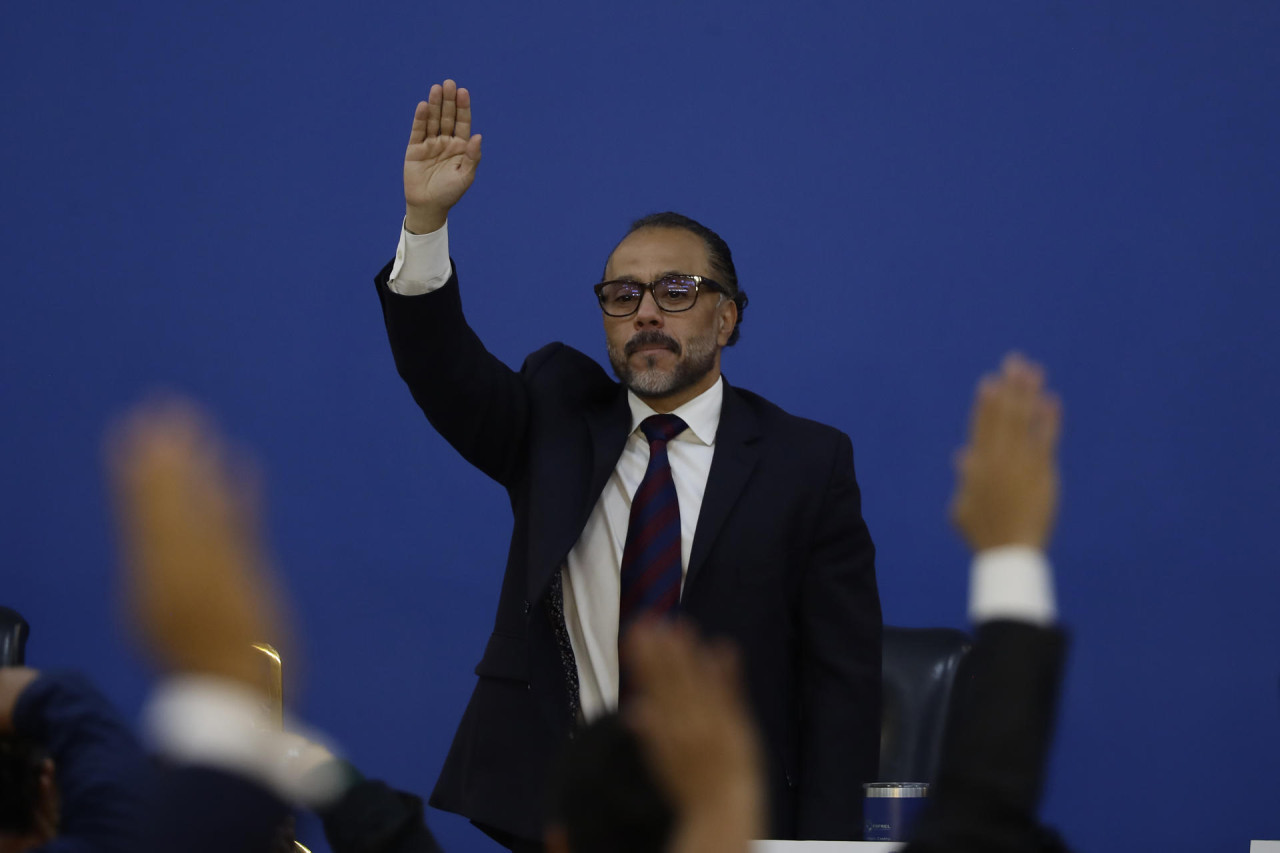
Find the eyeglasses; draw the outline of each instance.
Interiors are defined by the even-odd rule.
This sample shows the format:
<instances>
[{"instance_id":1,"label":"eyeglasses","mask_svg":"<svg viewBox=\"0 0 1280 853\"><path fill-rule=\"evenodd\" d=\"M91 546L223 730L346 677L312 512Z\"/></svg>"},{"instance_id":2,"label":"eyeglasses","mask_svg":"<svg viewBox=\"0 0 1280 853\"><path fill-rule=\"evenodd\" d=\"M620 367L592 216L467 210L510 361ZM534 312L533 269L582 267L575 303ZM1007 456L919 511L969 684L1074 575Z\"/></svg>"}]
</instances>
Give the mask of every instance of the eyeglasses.
<instances>
[{"instance_id":1,"label":"eyeglasses","mask_svg":"<svg viewBox=\"0 0 1280 853\"><path fill-rule=\"evenodd\" d=\"M695 305L701 288L705 287L711 290L726 293L726 289L717 282L701 276L680 274L665 276L651 283L621 280L601 282L594 287L601 308L606 315L617 317L628 316L637 312L642 301L644 292L648 290L659 308L668 313L687 311Z\"/></svg>"}]
</instances>

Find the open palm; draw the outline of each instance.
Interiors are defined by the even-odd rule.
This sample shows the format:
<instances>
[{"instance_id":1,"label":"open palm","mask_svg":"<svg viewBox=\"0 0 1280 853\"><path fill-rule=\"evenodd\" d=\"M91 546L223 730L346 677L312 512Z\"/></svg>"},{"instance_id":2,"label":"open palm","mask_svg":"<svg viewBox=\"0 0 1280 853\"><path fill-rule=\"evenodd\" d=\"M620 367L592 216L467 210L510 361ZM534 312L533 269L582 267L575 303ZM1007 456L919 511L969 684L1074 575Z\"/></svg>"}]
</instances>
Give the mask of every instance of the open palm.
<instances>
[{"instance_id":1,"label":"open palm","mask_svg":"<svg viewBox=\"0 0 1280 853\"><path fill-rule=\"evenodd\" d=\"M433 85L427 101L420 102L416 108L404 165L404 180L408 217L419 225L410 229L421 233L420 228L442 224L448 211L462 196L472 183L481 155L481 135L471 133L470 92L458 88L453 80L446 80L443 85Z\"/></svg>"}]
</instances>

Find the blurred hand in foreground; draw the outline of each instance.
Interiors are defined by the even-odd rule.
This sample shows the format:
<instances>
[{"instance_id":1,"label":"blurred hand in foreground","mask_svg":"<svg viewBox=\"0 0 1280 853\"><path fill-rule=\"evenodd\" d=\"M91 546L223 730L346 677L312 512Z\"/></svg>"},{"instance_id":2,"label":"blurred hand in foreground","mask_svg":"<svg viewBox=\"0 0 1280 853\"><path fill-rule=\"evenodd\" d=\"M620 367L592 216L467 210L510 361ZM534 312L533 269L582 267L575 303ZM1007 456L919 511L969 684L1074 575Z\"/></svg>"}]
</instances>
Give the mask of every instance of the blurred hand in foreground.
<instances>
[{"instance_id":1,"label":"blurred hand in foreground","mask_svg":"<svg viewBox=\"0 0 1280 853\"><path fill-rule=\"evenodd\" d=\"M624 652L636 689L623 715L640 739L643 750L660 785L667 791L678 815L671 851L747 851L751 839L764 837L765 807L758 736L745 700L736 651L727 644L701 644L688 625L646 621L635 626L626 636Z\"/></svg>"},{"instance_id":2,"label":"blurred hand in foreground","mask_svg":"<svg viewBox=\"0 0 1280 853\"><path fill-rule=\"evenodd\" d=\"M108 438L107 463L114 498L122 552L126 614L154 662L163 669L219 676L236 680L262 691L265 674L260 654L250 646L265 641L283 652L290 637L271 584L269 562L260 531L255 480L247 463L233 469L222 438L192 403L170 400L139 405L114 428Z\"/></svg>"},{"instance_id":3,"label":"blurred hand in foreground","mask_svg":"<svg viewBox=\"0 0 1280 853\"><path fill-rule=\"evenodd\" d=\"M25 690L39 675L38 671L27 667L14 666L10 667L0 667L0 735L13 735L13 713L19 698Z\"/></svg>"},{"instance_id":4,"label":"blurred hand in foreground","mask_svg":"<svg viewBox=\"0 0 1280 853\"><path fill-rule=\"evenodd\" d=\"M1056 396L1044 388L1044 369L1013 352L1005 358L999 375L986 375L979 383L972 411L968 444L957 453L958 480L950 508L951 521L973 550L978 551L1006 545L1023 545L1045 550L1051 536L1057 512L1059 485L1056 453L1061 421L1061 406Z\"/></svg>"}]
</instances>

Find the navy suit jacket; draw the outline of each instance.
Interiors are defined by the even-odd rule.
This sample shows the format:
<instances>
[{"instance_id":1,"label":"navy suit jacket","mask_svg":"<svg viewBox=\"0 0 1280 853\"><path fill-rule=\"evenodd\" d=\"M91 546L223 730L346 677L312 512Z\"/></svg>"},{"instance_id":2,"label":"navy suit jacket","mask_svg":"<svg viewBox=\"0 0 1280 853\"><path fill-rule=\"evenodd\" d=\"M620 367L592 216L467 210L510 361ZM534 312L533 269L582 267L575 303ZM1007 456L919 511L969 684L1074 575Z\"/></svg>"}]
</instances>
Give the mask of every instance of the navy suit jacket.
<instances>
[{"instance_id":1,"label":"navy suit jacket","mask_svg":"<svg viewBox=\"0 0 1280 853\"><path fill-rule=\"evenodd\" d=\"M775 838L857 839L861 832L861 783L876 778L880 709L881 618L872 542L861 513L850 440L836 429L791 415L760 397L726 384L716 444L679 608L708 635L729 637L740 647L748 689L765 741ZM464 814L496 836L541 837L547 771L574 724L574 672L564 661L563 615L555 606L560 568L577 540L624 447L632 423L625 390L591 358L559 342L530 355L518 372L489 353L464 319L456 272L440 290L421 296L397 296L386 287L390 264L375 278L396 367L430 422L464 457L507 489L515 519L492 635L476 670L479 678L430 802L437 807Z\"/></svg>"}]
</instances>

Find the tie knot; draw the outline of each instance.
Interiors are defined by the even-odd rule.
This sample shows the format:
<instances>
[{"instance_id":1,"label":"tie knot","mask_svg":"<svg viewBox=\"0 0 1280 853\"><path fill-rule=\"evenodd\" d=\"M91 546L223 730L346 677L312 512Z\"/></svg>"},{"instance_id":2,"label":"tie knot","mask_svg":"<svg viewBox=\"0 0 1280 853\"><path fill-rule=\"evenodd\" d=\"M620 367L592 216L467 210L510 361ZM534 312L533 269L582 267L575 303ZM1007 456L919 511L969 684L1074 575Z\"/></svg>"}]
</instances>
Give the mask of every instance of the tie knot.
<instances>
[{"instance_id":1,"label":"tie knot","mask_svg":"<svg viewBox=\"0 0 1280 853\"><path fill-rule=\"evenodd\" d=\"M683 420L677 416L670 414L659 414L648 417L641 422L640 428L650 443L659 442L667 442L685 430L687 426Z\"/></svg>"}]
</instances>

